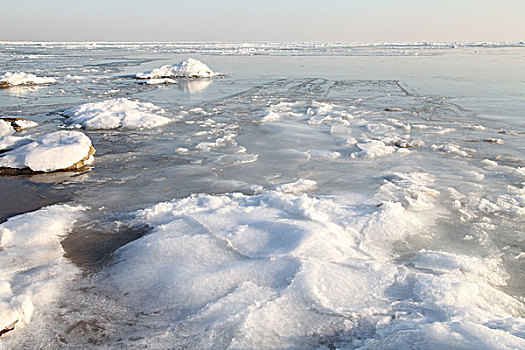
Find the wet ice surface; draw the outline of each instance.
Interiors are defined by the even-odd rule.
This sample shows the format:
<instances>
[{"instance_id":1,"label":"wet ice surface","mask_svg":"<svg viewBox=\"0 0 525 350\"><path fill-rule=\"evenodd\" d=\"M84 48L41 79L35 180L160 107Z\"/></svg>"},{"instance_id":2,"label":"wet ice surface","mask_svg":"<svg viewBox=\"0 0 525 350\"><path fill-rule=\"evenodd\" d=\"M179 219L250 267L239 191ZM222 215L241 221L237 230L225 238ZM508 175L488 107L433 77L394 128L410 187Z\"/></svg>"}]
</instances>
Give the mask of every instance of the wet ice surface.
<instances>
[{"instance_id":1,"label":"wet ice surface","mask_svg":"<svg viewBox=\"0 0 525 350\"><path fill-rule=\"evenodd\" d=\"M67 257L83 268L85 276L64 287L57 314L35 304L37 317L27 325L2 337L0 346L171 348L402 348L408 343L416 347L523 348L523 240L524 194L523 123L519 99L523 66L511 62L524 56L520 48L502 50L498 59L516 69L515 78L500 85L508 68L480 77L489 81L487 91L477 92L476 64L482 66L496 54L487 48L482 57L474 58L473 48L459 53L421 51L430 57L422 62L412 58L376 58L393 51L383 48L367 59L331 57L229 57L201 56L197 58L227 76L211 80L181 80L170 86L138 86L132 75L186 58L169 54L173 47L163 45L158 53L137 45L133 54L125 47L21 47L5 45L0 55L10 68L58 78L52 86L0 90L3 114L36 120L40 126L20 134L33 137L65 126L64 110L87 103L123 98L153 103L173 122L153 129L84 130L98 150L93 170L79 174L48 174L49 194L68 193L73 203L89 207L64 243ZM465 73L439 71L442 64L466 57L475 61ZM493 98L508 100L508 113L493 119L488 111Z\"/></svg>"}]
</instances>

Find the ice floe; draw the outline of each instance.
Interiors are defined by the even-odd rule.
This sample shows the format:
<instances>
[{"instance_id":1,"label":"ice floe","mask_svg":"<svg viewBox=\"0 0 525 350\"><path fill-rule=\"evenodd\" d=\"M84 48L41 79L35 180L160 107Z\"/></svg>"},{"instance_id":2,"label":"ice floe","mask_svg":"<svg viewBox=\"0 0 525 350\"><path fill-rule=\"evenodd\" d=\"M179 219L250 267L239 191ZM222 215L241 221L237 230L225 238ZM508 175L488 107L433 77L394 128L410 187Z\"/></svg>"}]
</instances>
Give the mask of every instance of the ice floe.
<instances>
[{"instance_id":1,"label":"ice floe","mask_svg":"<svg viewBox=\"0 0 525 350\"><path fill-rule=\"evenodd\" d=\"M99 102L87 103L73 108L67 109L62 113L69 118L65 121L71 128L78 127L89 129L108 129L125 128L129 129L150 128L155 128L170 123L172 119L161 115L166 113L163 109L151 103L140 102L135 100L130 100L126 98L119 98Z\"/></svg>"},{"instance_id":2,"label":"ice floe","mask_svg":"<svg viewBox=\"0 0 525 350\"><path fill-rule=\"evenodd\" d=\"M208 78L223 75L220 73L214 72L204 63L195 59L190 58L171 65L167 65L145 72L136 74L136 78L141 79L151 79L174 78Z\"/></svg>"},{"instance_id":3,"label":"ice floe","mask_svg":"<svg viewBox=\"0 0 525 350\"><path fill-rule=\"evenodd\" d=\"M49 84L57 82L55 78L47 77L39 77L33 74L22 72L17 72L13 73L7 72L0 76L0 88L5 87L27 85L32 85Z\"/></svg>"},{"instance_id":4,"label":"ice floe","mask_svg":"<svg viewBox=\"0 0 525 350\"><path fill-rule=\"evenodd\" d=\"M84 208L65 205L56 205L11 218L6 222L0 225L0 333L15 329L30 322L34 313L51 313L59 307L55 304L63 286L76 277L78 269L63 257L63 251L60 241L68 233Z\"/></svg>"},{"instance_id":5,"label":"ice floe","mask_svg":"<svg viewBox=\"0 0 525 350\"><path fill-rule=\"evenodd\" d=\"M21 146L0 154L0 173L9 174L15 174L27 172L49 172L63 170L73 170L85 167L94 161L93 155L95 152L90 139L83 133L76 131L59 131L46 134L32 141L24 140Z\"/></svg>"}]
</instances>

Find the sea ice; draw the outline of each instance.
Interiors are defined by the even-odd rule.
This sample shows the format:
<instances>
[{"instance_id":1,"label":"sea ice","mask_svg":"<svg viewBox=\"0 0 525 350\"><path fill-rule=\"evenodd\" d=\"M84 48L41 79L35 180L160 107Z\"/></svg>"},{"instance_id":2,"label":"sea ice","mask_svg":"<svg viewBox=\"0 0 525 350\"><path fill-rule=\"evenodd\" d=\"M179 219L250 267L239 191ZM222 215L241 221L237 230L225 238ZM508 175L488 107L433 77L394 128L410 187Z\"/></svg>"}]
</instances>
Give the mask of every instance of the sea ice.
<instances>
[{"instance_id":1,"label":"sea ice","mask_svg":"<svg viewBox=\"0 0 525 350\"><path fill-rule=\"evenodd\" d=\"M151 79L174 78L208 78L222 75L221 73L213 72L207 65L196 59L189 58L172 65L167 65L145 72L136 74L136 78L141 79Z\"/></svg>"},{"instance_id":2,"label":"sea ice","mask_svg":"<svg viewBox=\"0 0 525 350\"><path fill-rule=\"evenodd\" d=\"M126 128L130 129L147 128L153 128L170 123L172 119L162 116L165 112L163 109L151 103L146 103L124 98L119 98L100 102L88 103L66 110L62 113L69 118L65 121L69 126L74 127L78 125L86 129L105 129Z\"/></svg>"},{"instance_id":3,"label":"sea ice","mask_svg":"<svg viewBox=\"0 0 525 350\"><path fill-rule=\"evenodd\" d=\"M8 72L0 76L0 87L18 86L23 85L31 85L48 84L56 82L55 78L47 77L37 77L36 75L23 72L16 72L14 73Z\"/></svg>"},{"instance_id":4,"label":"sea ice","mask_svg":"<svg viewBox=\"0 0 525 350\"><path fill-rule=\"evenodd\" d=\"M76 131L59 131L44 135L30 142L25 142L19 147L4 153L0 155L0 169L6 171L13 169L24 170L28 169L34 172L47 172L70 169L77 169L92 163L94 159L93 155L95 151L91 144L91 140L83 133Z\"/></svg>"}]
</instances>

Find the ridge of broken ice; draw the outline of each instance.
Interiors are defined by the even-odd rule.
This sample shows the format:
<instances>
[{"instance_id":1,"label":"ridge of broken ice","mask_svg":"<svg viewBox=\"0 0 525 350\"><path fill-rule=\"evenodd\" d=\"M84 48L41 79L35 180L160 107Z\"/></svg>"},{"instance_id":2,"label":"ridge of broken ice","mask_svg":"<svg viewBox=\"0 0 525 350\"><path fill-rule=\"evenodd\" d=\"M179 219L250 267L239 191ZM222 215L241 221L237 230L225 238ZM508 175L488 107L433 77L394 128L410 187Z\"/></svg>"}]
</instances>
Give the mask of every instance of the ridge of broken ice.
<instances>
[{"instance_id":1,"label":"ridge of broken ice","mask_svg":"<svg viewBox=\"0 0 525 350\"><path fill-rule=\"evenodd\" d=\"M98 102L88 103L68 109L62 113L69 118L65 121L71 127L78 127L86 129L112 129L121 128L134 129L145 128L145 129L158 127L169 123L173 120L160 114L167 113L163 109L151 103L137 101L124 98L119 98Z\"/></svg>"},{"instance_id":2,"label":"ridge of broken ice","mask_svg":"<svg viewBox=\"0 0 525 350\"><path fill-rule=\"evenodd\" d=\"M214 72L204 63L195 59L189 58L171 65L167 65L145 72L136 74L136 79L152 79L175 78L209 78L222 75L221 73Z\"/></svg>"},{"instance_id":3,"label":"ridge of broken ice","mask_svg":"<svg viewBox=\"0 0 525 350\"><path fill-rule=\"evenodd\" d=\"M321 340L310 338L332 335L338 347L346 348L348 338L353 348L384 348L389 344L410 344L417 341L429 348L447 342L450 328L457 334L454 345L463 346L474 343L490 348L499 343L504 348L522 348L519 313L524 311L522 303L495 287L504 284L508 276L500 267L498 258L481 258L439 251L418 251L409 259L398 259L390 248L395 242L423 232L433 221L434 203L433 176L425 173L385 174L385 184L376 192L376 199L383 201L379 206L348 202L342 198L296 195L284 192L304 192L314 187L314 181L303 180L272 190L251 197L237 193L226 195L197 195L158 204L138 212L135 221L153 228L151 233L118 249L115 262L99 281L111 290L126 291L118 294L119 300L134 312L153 313L161 307L169 312L160 312L154 321L172 325L161 334L143 337L135 346L154 341L160 346L214 348L308 348Z\"/></svg>"},{"instance_id":4,"label":"ridge of broken ice","mask_svg":"<svg viewBox=\"0 0 525 350\"><path fill-rule=\"evenodd\" d=\"M50 77L39 77L33 74L22 72L17 72L13 73L7 72L0 77L0 87L4 87L26 85L31 85L48 84L55 83L57 79Z\"/></svg>"},{"instance_id":5,"label":"ridge of broken ice","mask_svg":"<svg viewBox=\"0 0 525 350\"><path fill-rule=\"evenodd\" d=\"M16 329L30 321L34 313L47 313L56 308L55 302L63 284L74 278L79 270L63 257L63 249L60 243L61 239L66 235L84 208L65 205L55 205L37 211L16 216L11 218L6 222L0 225L0 333Z\"/></svg>"},{"instance_id":6,"label":"ridge of broken ice","mask_svg":"<svg viewBox=\"0 0 525 350\"><path fill-rule=\"evenodd\" d=\"M49 172L61 170L69 170L78 169L90 164L94 161L93 155L95 151L91 144L91 140L83 133L76 131L58 131L41 136L37 139L31 141L26 139L23 144L0 155L0 173L16 174L20 171L43 172Z\"/></svg>"}]
</instances>

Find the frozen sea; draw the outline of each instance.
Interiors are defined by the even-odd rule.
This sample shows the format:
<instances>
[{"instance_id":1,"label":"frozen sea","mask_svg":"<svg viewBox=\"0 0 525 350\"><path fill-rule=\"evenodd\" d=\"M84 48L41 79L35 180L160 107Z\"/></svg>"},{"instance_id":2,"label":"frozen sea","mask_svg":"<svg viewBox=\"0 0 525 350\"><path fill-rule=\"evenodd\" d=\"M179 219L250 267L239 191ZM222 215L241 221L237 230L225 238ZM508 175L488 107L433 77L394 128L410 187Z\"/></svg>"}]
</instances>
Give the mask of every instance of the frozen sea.
<instances>
[{"instance_id":1,"label":"frozen sea","mask_svg":"<svg viewBox=\"0 0 525 350\"><path fill-rule=\"evenodd\" d=\"M117 107L132 113L133 101L141 101L145 113L159 113L170 122L151 128L81 128L96 149L94 165L84 171L0 177L0 327L15 326L0 337L0 349L520 349L525 349L525 43L383 44L365 45L334 43L0 43L0 72L23 72L56 79L52 84L0 88L0 117L20 117L36 121L40 126L17 132L17 136L34 137L73 127L65 112L87 103L111 101L95 105L107 114L113 101L128 101ZM142 85L134 75L192 57L224 75L212 78L176 79L176 84Z\"/></svg>"}]
</instances>

